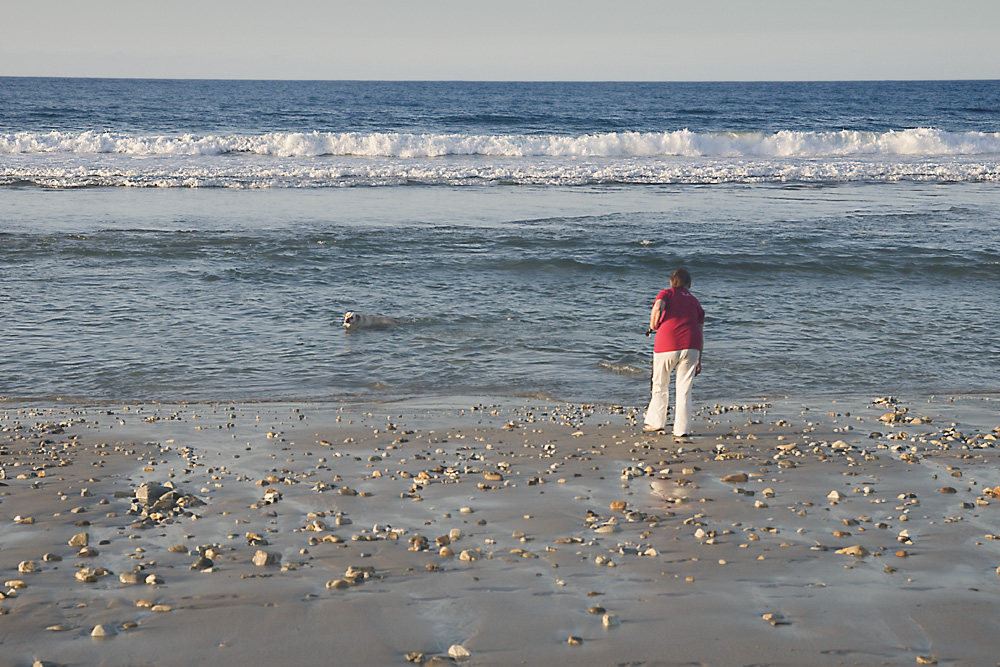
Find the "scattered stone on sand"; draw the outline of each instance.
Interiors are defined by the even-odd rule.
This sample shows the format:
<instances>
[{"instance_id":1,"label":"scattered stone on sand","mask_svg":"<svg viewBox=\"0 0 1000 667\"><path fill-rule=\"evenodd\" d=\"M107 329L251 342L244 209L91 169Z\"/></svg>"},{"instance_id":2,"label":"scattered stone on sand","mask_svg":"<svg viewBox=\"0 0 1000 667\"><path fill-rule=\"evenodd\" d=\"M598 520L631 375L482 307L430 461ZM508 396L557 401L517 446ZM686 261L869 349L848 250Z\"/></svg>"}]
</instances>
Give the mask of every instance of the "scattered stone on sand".
<instances>
[{"instance_id":1,"label":"scattered stone on sand","mask_svg":"<svg viewBox=\"0 0 1000 667\"><path fill-rule=\"evenodd\" d=\"M116 634L113 628L102 625L96 625L91 632L91 637L98 638L106 638L114 636Z\"/></svg>"},{"instance_id":2,"label":"scattered stone on sand","mask_svg":"<svg viewBox=\"0 0 1000 667\"><path fill-rule=\"evenodd\" d=\"M280 560L280 555L262 550L257 550L253 556L252 561L255 566L262 567L276 565Z\"/></svg>"},{"instance_id":3,"label":"scattered stone on sand","mask_svg":"<svg viewBox=\"0 0 1000 667\"><path fill-rule=\"evenodd\" d=\"M94 570L90 568L85 568L77 571L74 576L79 581L86 583L96 583L98 580L98 576Z\"/></svg>"},{"instance_id":4,"label":"scattered stone on sand","mask_svg":"<svg viewBox=\"0 0 1000 667\"><path fill-rule=\"evenodd\" d=\"M448 655L455 660L461 660L470 658L472 654L463 646L459 644L452 644L448 650Z\"/></svg>"},{"instance_id":5,"label":"scattered stone on sand","mask_svg":"<svg viewBox=\"0 0 1000 667\"><path fill-rule=\"evenodd\" d=\"M774 612L770 612L762 615L762 618L773 626L791 625L791 622L782 614Z\"/></svg>"},{"instance_id":6,"label":"scattered stone on sand","mask_svg":"<svg viewBox=\"0 0 1000 667\"><path fill-rule=\"evenodd\" d=\"M75 531L69 526L95 531L75 534L65 558L73 565L48 566L63 559L51 552L37 562L43 572L25 577L33 585L14 606L0 612L30 617L20 613L27 605L49 600L53 584L75 575L97 586L72 589L66 607L103 609L99 601L108 595L130 598L135 591L115 591L118 585L102 578L108 571L98 567L84 568L81 557L96 554L89 540L93 538L103 557L125 570L118 578L121 584L163 583L153 572L165 567L179 599L198 586L191 571L225 567L230 562L237 573L204 577L222 588L235 578L270 582L271 592L284 590L274 578L278 570L247 570L249 556L254 565L277 565L287 555L299 551L303 562L285 564L289 593L302 601L324 597L314 589L324 582L329 590L323 603L362 603L394 586L375 586L357 593L334 594L334 590L348 590L375 576L375 568L350 567L344 575L326 580L349 562L373 563L393 581L404 578L414 587L429 586L461 595L495 586L498 567L520 569L571 596L580 592L573 584L587 565L590 585L605 593L613 593L613 571L593 568L593 564L623 568L627 580L705 582L721 576L731 580L759 567L766 577L784 568L803 568L816 582L852 578L856 583L875 573L867 565L891 560L897 567L885 566L885 573L906 570L918 582L932 577L946 542L941 536L953 528L974 553L989 523L968 520L988 513L965 512L1000 500L1000 486L989 488L985 483L990 460L979 451L996 447L996 437L963 437L956 429L930 429L910 417L878 426L889 434L869 432L879 413L865 415L865 424L852 433L840 413L829 413L836 427L803 411L801 424L741 420L720 428L720 422L705 424L706 434L692 443L640 442L607 421L601 438L574 440L567 446L569 431L536 437L532 422L567 420L565 407L554 405L518 416L516 433L496 430L503 419L476 433L445 432L412 434L389 444L389 438L352 437L343 452L320 450L329 459L313 457L309 449L319 443L332 448L343 437L293 434L291 428L270 431L283 434L264 453L243 454L243 442L235 451L220 441L218 453L201 458L193 449L184 447L181 467L169 460L173 440L141 459L144 472L160 471L168 483L146 482L110 473L102 480L90 479L82 493L79 475L56 468L55 459L13 465L20 454L0 441L0 473L24 472L20 486L0 484L0 507L26 509L20 497L5 497L38 489L52 491L65 503L46 510L39 530L10 526L11 540L2 547L16 559L31 558ZM69 509L77 494L132 507L130 521L106 521L103 512L90 511L86 519ZM402 508L398 514L375 513L379 506L350 498L350 484L367 490L356 495L425 500L427 513ZM860 559L873 556L866 562L802 556L803 549L834 552L835 546L824 546L808 537L834 534L841 545L855 541L873 545L870 552L859 544L835 552ZM612 639L620 617L599 605L587 609L608 631L586 641L597 650L600 638ZM48 629L86 633L85 627L108 616L91 617L86 623L84 612L67 612L66 623ZM99 455L126 457L129 470L135 470L137 444L103 445ZM405 653L408 662L445 665L460 659L452 654ZM940 486L946 463L962 461L961 489ZM213 504L201 517L184 489L202 489L203 498ZM993 567L1000 578L1000 562L981 549L979 574ZM636 600L616 597L612 607L628 619ZM349 505L358 527L341 537L332 533L353 521L341 511ZM557 627L577 629L572 617L583 609L566 609ZM654 497L643 494L648 481L669 490ZM789 625L782 613L762 616L771 625ZM36 540L30 549L16 552L7 545L29 539ZM111 635L135 626L134 620L107 626ZM315 489L348 489L344 498L329 493L318 498ZM143 613L170 610L167 604L145 603ZM60 455L73 450L73 443L46 445ZM538 555L514 547L535 540ZM900 463L903 455L925 464L921 469ZM452 517L473 512L461 503L478 504L477 517ZM592 505L582 522L577 511L565 508ZM0 591L0 600L19 597L15 589ZM111 459L94 459L111 470L118 462ZM863 507L874 517L847 516ZM260 449L247 434L246 452ZM559 568L560 579L550 577L548 566ZM288 598L268 600L268 607L286 603ZM531 535L518 530L531 518ZM792 460L811 483L804 486ZM921 508L914 491L929 498ZM220 541L222 544L194 546L199 541ZM19 572L30 572L29 560L19 566ZM736 464L748 472L728 474ZM123 549L126 539L141 548ZM246 512L248 503L258 504L256 512ZM567 642L578 645L584 638L570 637ZM910 478L902 480L896 474L905 469ZM731 485L719 493L718 480ZM947 469L955 479L960 476L954 466ZM227 471L229 460L244 457ZM397 529L380 522L389 517ZM311 440L304 448L293 440ZM910 545L919 536L920 551ZM830 428L845 439L830 437Z\"/></svg>"},{"instance_id":7,"label":"scattered stone on sand","mask_svg":"<svg viewBox=\"0 0 1000 667\"><path fill-rule=\"evenodd\" d=\"M571 645L580 645L583 643L583 639L578 636L571 636L567 639L567 643Z\"/></svg>"},{"instance_id":8,"label":"scattered stone on sand","mask_svg":"<svg viewBox=\"0 0 1000 667\"><path fill-rule=\"evenodd\" d=\"M865 547L858 545L848 547L835 551L836 554L853 556L858 557L864 557L870 555L870 552Z\"/></svg>"},{"instance_id":9,"label":"scattered stone on sand","mask_svg":"<svg viewBox=\"0 0 1000 667\"><path fill-rule=\"evenodd\" d=\"M210 559L204 556L202 556L193 563L190 568L191 570L202 571L209 570L213 568L214 562Z\"/></svg>"}]
</instances>

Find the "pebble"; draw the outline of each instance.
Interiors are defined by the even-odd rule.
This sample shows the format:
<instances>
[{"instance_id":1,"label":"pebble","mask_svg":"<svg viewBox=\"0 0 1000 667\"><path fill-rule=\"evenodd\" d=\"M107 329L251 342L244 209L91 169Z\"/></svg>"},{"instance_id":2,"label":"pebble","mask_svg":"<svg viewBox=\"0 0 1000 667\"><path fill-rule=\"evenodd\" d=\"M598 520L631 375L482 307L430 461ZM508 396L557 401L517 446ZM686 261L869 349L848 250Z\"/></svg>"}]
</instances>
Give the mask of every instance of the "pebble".
<instances>
[{"instance_id":1,"label":"pebble","mask_svg":"<svg viewBox=\"0 0 1000 667\"><path fill-rule=\"evenodd\" d=\"M865 547L858 545L853 546L837 550L835 553L842 555L849 555L859 557L864 557L870 555L870 553Z\"/></svg>"},{"instance_id":2,"label":"pebble","mask_svg":"<svg viewBox=\"0 0 1000 667\"><path fill-rule=\"evenodd\" d=\"M448 655L455 660L460 660L470 658L472 654L463 646L458 644L452 644L448 650Z\"/></svg>"},{"instance_id":3,"label":"pebble","mask_svg":"<svg viewBox=\"0 0 1000 667\"><path fill-rule=\"evenodd\" d=\"M274 565L278 563L280 559L278 555L261 550L257 550L252 559L253 564L259 567L262 567Z\"/></svg>"},{"instance_id":4,"label":"pebble","mask_svg":"<svg viewBox=\"0 0 1000 667\"><path fill-rule=\"evenodd\" d=\"M202 571L212 569L215 563L210 559L206 557L202 556L192 564L190 568L191 570Z\"/></svg>"},{"instance_id":5,"label":"pebble","mask_svg":"<svg viewBox=\"0 0 1000 667\"><path fill-rule=\"evenodd\" d=\"M96 625L91 632L91 636L95 638L105 638L110 637L116 634L113 628L106 627L103 625Z\"/></svg>"},{"instance_id":6,"label":"pebble","mask_svg":"<svg viewBox=\"0 0 1000 667\"><path fill-rule=\"evenodd\" d=\"M94 570L86 568L77 571L74 576L79 581L86 583L94 583L98 581L98 577Z\"/></svg>"},{"instance_id":7,"label":"pebble","mask_svg":"<svg viewBox=\"0 0 1000 667\"><path fill-rule=\"evenodd\" d=\"M610 613L612 614L605 614L602 618L602 622L603 626L607 628L614 627L620 625L620 620L616 614Z\"/></svg>"}]
</instances>

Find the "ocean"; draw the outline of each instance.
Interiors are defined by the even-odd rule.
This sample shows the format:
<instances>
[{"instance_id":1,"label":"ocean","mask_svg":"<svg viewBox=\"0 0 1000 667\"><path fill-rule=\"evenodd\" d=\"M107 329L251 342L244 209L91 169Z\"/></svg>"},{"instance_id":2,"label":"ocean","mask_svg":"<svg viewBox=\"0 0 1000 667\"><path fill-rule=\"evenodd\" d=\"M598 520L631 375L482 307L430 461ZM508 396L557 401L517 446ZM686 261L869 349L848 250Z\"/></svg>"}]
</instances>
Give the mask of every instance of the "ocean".
<instances>
[{"instance_id":1,"label":"ocean","mask_svg":"<svg viewBox=\"0 0 1000 667\"><path fill-rule=\"evenodd\" d=\"M523 396L632 405L648 400L651 339L644 336L653 298L675 267L687 267L707 315L704 371L695 384L696 405L773 396L931 394L1000 391L1000 81L792 83L529 83L113 80L0 78L0 396L11 401L379 401L418 396ZM346 310L395 319L396 326L345 331L339 321Z\"/></svg>"}]
</instances>

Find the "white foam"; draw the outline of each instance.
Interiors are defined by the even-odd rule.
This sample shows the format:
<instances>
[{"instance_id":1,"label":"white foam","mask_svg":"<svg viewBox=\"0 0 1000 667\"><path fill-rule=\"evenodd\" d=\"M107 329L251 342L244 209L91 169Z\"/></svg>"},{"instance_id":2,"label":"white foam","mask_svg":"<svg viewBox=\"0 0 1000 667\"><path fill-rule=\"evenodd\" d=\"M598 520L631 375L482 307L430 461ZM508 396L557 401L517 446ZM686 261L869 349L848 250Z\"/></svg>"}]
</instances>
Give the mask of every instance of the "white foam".
<instances>
[{"instance_id":1,"label":"white foam","mask_svg":"<svg viewBox=\"0 0 1000 667\"><path fill-rule=\"evenodd\" d=\"M269 135L271 155L245 151L222 152L220 140L168 138L143 143L134 138L118 143L104 134L60 135L17 135L17 145L42 152L11 152L0 156L0 185L16 184L49 187L121 186L134 187L312 188L357 186L430 185L527 185L562 186L605 184L827 183L921 181L1000 182L1000 153L969 154L985 148L984 141L966 135L963 144L952 134L945 146L940 135L901 132L882 135L875 141L839 133L825 137L827 144L820 148L820 135L770 135L768 141L751 139L754 135L719 136L712 156L638 155L631 153L610 156L607 144L600 155L552 154L560 142L549 144L549 154L523 157L509 154L515 146L511 137L501 155L455 154L418 157L414 146L430 147L430 139L407 146L403 143L385 144L393 135L367 134L369 155L302 155L308 140L322 135ZM58 147L84 145L91 148L114 147L122 152L91 153L62 151ZM949 148L958 154L901 154L916 147L924 150ZM562 149L580 149L579 139L563 138ZM442 147L456 148L438 135ZM745 155L751 147L763 155ZM350 150L362 150L354 140ZM837 146L844 154L829 154ZM291 156L276 155L279 149ZM393 155L379 156L379 150Z\"/></svg>"},{"instance_id":2,"label":"white foam","mask_svg":"<svg viewBox=\"0 0 1000 667\"><path fill-rule=\"evenodd\" d=\"M1000 154L1000 133L967 132L957 133L925 128L878 133L854 131L811 132L783 131L772 133L747 132L697 133L686 130L658 133L625 132L566 136L369 133L275 133L260 135L222 135L136 136L111 132L61 132L0 134L0 155L50 153L197 156L244 154L283 157L337 156L419 158L451 156L524 157L723 157L729 158L863 156L948 156Z\"/></svg>"}]
</instances>

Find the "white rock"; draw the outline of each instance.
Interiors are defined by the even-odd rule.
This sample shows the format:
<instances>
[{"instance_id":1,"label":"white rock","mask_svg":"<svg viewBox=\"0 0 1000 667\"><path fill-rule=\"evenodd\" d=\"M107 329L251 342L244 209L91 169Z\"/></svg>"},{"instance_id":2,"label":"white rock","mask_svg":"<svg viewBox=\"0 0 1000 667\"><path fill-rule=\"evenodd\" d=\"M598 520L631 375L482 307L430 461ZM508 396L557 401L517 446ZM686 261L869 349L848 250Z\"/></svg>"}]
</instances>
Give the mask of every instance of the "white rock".
<instances>
[{"instance_id":1,"label":"white rock","mask_svg":"<svg viewBox=\"0 0 1000 667\"><path fill-rule=\"evenodd\" d=\"M113 636L115 632L113 628L108 628L102 625L96 625L91 632L91 636L97 638L101 638Z\"/></svg>"},{"instance_id":2,"label":"white rock","mask_svg":"<svg viewBox=\"0 0 1000 667\"><path fill-rule=\"evenodd\" d=\"M456 660L471 658L471 654L464 646L456 644L449 647L448 652L448 656Z\"/></svg>"}]
</instances>

